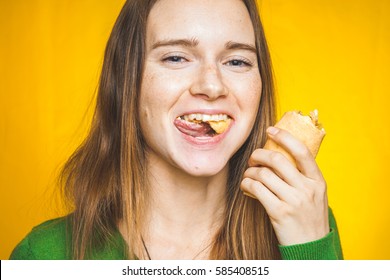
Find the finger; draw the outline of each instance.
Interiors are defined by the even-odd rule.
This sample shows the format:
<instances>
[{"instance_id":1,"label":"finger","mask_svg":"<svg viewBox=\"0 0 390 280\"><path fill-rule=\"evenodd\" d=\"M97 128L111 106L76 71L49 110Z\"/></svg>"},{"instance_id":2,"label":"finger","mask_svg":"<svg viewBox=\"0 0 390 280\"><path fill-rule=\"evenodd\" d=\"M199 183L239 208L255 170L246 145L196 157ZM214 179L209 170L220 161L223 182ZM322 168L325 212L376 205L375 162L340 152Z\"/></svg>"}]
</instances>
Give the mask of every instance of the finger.
<instances>
[{"instance_id":1,"label":"finger","mask_svg":"<svg viewBox=\"0 0 390 280\"><path fill-rule=\"evenodd\" d=\"M279 128L273 127L269 127L267 130L268 136L278 144L283 147L286 151L290 153L296 161L297 168L301 171L301 173L307 177L318 180L323 178L321 172L318 167L313 156L310 152L307 146L305 145L298 139L292 135L287 131Z\"/></svg>"},{"instance_id":2,"label":"finger","mask_svg":"<svg viewBox=\"0 0 390 280\"><path fill-rule=\"evenodd\" d=\"M277 213L277 209L279 209L282 202L271 191L265 186L260 182L247 177L243 179L240 186L243 191L252 195L263 205L269 215L274 215L272 214Z\"/></svg>"},{"instance_id":3,"label":"finger","mask_svg":"<svg viewBox=\"0 0 390 280\"><path fill-rule=\"evenodd\" d=\"M286 202L290 201L293 197L296 190L285 182L279 177L270 169L265 167L251 167L246 170L243 177L252 179L258 181L264 185L274 194L281 200Z\"/></svg>"},{"instance_id":4,"label":"finger","mask_svg":"<svg viewBox=\"0 0 390 280\"><path fill-rule=\"evenodd\" d=\"M251 167L260 166L264 166L269 167L281 178L288 184L292 186L299 186L303 176L293 163L290 162L282 153L264 149L256 149L252 154L249 160L249 166Z\"/></svg>"}]
</instances>

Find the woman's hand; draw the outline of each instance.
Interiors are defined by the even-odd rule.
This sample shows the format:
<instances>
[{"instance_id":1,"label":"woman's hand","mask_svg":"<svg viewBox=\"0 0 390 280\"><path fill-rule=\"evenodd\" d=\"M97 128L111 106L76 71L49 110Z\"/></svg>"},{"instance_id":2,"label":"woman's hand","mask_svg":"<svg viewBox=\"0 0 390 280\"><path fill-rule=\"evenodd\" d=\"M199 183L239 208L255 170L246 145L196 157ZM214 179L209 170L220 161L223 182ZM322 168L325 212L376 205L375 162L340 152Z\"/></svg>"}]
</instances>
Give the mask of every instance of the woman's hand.
<instances>
[{"instance_id":1,"label":"woman's hand","mask_svg":"<svg viewBox=\"0 0 390 280\"><path fill-rule=\"evenodd\" d=\"M241 185L242 190L251 194L259 200L266 210L269 216L277 237L281 245L292 245L317 240L329 233L328 212L328 206L326 188L326 183L313 157L307 147L301 142L286 131L275 127L271 127L267 129L268 136L283 147L295 158L297 167L292 163L282 154L278 152L262 149L258 149L253 152L249 161L249 167L246 171Z\"/></svg>"}]
</instances>

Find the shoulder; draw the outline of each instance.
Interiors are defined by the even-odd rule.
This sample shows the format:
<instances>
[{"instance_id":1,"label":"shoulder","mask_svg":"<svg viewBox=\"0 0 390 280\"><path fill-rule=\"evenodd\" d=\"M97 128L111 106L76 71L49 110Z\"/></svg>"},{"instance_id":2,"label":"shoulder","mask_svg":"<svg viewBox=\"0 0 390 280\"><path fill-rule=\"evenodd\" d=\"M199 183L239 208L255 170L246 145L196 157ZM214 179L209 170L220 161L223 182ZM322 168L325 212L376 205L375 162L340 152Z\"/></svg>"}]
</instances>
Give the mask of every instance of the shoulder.
<instances>
[{"instance_id":1,"label":"shoulder","mask_svg":"<svg viewBox=\"0 0 390 280\"><path fill-rule=\"evenodd\" d=\"M40 259L44 260L55 259L70 259L70 254L71 246L68 226L69 220L68 216L55 219L49 220L33 228L29 234L16 246L9 259L18 259L22 260L31 259Z\"/></svg>"}]
</instances>

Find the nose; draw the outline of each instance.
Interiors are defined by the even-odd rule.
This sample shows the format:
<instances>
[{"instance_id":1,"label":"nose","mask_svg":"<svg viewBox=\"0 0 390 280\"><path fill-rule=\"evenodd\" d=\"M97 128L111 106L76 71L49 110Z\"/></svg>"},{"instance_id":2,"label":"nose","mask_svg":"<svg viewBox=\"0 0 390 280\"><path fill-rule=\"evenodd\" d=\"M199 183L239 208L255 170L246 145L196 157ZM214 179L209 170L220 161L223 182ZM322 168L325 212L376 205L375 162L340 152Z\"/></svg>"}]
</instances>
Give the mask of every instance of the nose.
<instances>
[{"instance_id":1,"label":"nose","mask_svg":"<svg viewBox=\"0 0 390 280\"><path fill-rule=\"evenodd\" d=\"M228 91L223 81L221 72L217 65L211 63L206 65L201 66L195 75L194 80L190 89L190 93L194 96L199 96L205 99L210 100L215 100L219 98L228 94Z\"/></svg>"}]
</instances>

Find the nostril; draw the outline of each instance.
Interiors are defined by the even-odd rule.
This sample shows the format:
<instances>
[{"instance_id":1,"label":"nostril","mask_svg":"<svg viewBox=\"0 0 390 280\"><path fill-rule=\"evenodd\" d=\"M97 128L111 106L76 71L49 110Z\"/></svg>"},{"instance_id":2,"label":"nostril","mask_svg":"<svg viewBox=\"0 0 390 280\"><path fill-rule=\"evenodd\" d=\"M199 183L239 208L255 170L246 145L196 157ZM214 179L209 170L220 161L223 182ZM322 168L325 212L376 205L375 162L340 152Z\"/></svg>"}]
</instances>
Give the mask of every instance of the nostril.
<instances>
[{"instance_id":1,"label":"nostril","mask_svg":"<svg viewBox=\"0 0 390 280\"><path fill-rule=\"evenodd\" d=\"M192 95L196 95L203 98L208 99L216 99L220 97L225 96L228 94L228 90L222 82L213 82L209 81L207 82L203 82L194 84L191 88L190 91Z\"/></svg>"},{"instance_id":2,"label":"nostril","mask_svg":"<svg viewBox=\"0 0 390 280\"><path fill-rule=\"evenodd\" d=\"M195 94L201 98L206 99L210 99L210 96L206 94L201 94L197 93L199 94Z\"/></svg>"}]
</instances>

